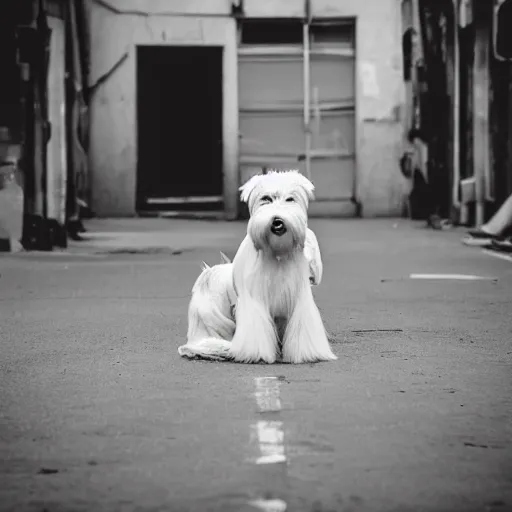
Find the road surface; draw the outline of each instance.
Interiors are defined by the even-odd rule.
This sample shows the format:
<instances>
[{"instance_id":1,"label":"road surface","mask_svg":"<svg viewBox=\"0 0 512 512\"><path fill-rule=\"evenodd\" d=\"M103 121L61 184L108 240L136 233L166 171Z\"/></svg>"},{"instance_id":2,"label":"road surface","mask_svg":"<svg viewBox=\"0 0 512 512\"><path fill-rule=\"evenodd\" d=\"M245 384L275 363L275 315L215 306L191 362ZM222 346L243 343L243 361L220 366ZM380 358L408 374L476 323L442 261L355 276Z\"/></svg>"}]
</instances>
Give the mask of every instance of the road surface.
<instances>
[{"instance_id":1,"label":"road surface","mask_svg":"<svg viewBox=\"0 0 512 512\"><path fill-rule=\"evenodd\" d=\"M177 242L179 250L109 251L6 255L0 258L0 510L20 512L292 511L331 512L504 512L512 509L512 262L460 245L461 231L435 232L404 220L312 220L311 225L320 240L325 266L324 281L314 292L339 359L335 362L303 365L249 365L181 360L175 348L185 340L187 300L201 261L217 263L220 248L232 257L244 231L244 224L169 220L145 220L136 228Z\"/></svg>"}]
</instances>

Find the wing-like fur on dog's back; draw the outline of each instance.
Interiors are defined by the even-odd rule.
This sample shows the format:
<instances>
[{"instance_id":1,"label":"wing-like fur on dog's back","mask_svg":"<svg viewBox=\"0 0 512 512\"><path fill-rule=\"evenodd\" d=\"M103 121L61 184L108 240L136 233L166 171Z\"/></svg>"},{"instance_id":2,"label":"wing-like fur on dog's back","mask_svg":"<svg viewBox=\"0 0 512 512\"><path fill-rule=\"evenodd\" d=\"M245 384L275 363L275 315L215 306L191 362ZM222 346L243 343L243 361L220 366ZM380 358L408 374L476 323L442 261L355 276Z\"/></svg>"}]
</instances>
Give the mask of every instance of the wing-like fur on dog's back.
<instances>
[{"instance_id":1,"label":"wing-like fur on dog's back","mask_svg":"<svg viewBox=\"0 0 512 512\"><path fill-rule=\"evenodd\" d=\"M187 337L187 344L177 348L180 355L187 357L199 357L211 359L222 359L227 357L228 352L235 329L235 323L232 316L232 307L236 299L233 284L232 263L227 263L211 266L203 262L202 272L197 279L192 289L192 296L189 306L189 321Z\"/></svg>"},{"instance_id":2,"label":"wing-like fur on dog's back","mask_svg":"<svg viewBox=\"0 0 512 512\"><path fill-rule=\"evenodd\" d=\"M192 298L190 307L197 309L205 329L209 332L210 336L219 335L221 338L229 340L233 334L235 325L231 315L231 308L232 298L234 294L232 280L232 264L220 264L204 269L194 284L192 291ZM193 330L189 328L189 340L193 340L195 337Z\"/></svg>"}]
</instances>

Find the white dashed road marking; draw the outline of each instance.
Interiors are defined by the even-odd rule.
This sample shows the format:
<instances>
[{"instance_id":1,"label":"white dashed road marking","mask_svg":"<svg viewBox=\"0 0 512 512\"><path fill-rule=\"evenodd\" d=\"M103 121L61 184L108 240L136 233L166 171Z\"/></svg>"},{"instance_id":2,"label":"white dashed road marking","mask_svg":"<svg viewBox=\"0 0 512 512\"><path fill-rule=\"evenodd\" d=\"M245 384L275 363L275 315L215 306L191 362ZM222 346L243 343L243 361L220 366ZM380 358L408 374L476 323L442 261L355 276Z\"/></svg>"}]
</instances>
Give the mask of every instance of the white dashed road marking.
<instances>
[{"instance_id":1,"label":"white dashed road marking","mask_svg":"<svg viewBox=\"0 0 512 512\"><path fill-rule=\"evenodd\" d=\"M268 420L260 420L251 426L252 436L256 441L258 446L259 455L254 462L258 465L279 464L286 464L287 460L285 450L283 422L276 419ZM257 377L255 380L255 390L254 394L260 414L271 413L269 414L281 412L280 385L280 380L276 377ZM250 505L266 512L284 512L288 506L283 500L274 498L275 499L260 499L249 502Z\"/></svg>"},{"instance_id":2,"label":"white dashed road marking","mask_svg":"<svg viewBox=\"0 0 512 512\"><path fill-rule=\"evenodd\" d=\"M425 280L463 280L467 281L488 280L494 281L497 280L496 278L483 276L463 274L418 274L414 273L409 275L410 279Z\"/></svg>"},{"instance_id":3,"label":"white dashed road marking","mask_svg":"<svg viewBox=\"0 0 512 512\"><path fill-rule=\"evenodd\" d=\"M250 506L251 505L265 512L285 512L287 508L287 504L283 501L279 499L272 499L270 500L255 500L250 502Z\"/></svg>"}]
</instances>

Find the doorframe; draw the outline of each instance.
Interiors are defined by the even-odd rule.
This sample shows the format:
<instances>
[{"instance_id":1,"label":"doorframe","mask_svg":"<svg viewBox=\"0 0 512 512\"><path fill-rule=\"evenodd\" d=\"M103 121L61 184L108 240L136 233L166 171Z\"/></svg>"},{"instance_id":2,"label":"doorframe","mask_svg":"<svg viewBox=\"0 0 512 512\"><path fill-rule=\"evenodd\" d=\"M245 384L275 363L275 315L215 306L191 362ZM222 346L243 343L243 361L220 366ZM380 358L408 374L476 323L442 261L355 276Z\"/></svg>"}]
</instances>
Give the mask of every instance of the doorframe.
<instances>
[{"instance_id":1,"label":"doorframe","mask_svg":"<svg viewBox=\"0 0 512 512\"><path fill-rule=\"evenodd\" d=\"M51 33L50 44L50 58L47 81L49 102L48 109L49 120L52 128L47 147L46 158L47 163L46 188L47 214L48 218L56 220L60 226L64 226L66 219L66 207L68 172L67 159L66 114L66 65L65 56L66 46L65 19L48 14L47 21ZM55 90L51 85L55 81L60 81L62 97L56 113L53 109L54 105L52 97ZM55 119L52 114L56 114Z\"/></svg>"},{"instance_id":2,"label":"doorframe","mask_svg":"<svg viewBox=\"0 0 512 512\"><path fill-rule=\"evenodd\" d=\"M220 48L222 52L222 68L221 72L222 82L222 175L223 190L222 194L224 207L222 213L223 218L227 220L235 220L238 215L238 186L239 164L238 115L238 78L236 32L236 24L234 20L227 29L226 39L213 42L186 41L137 41L133 46L134 64L131 72L133 77L135 94L134 98L135 134L135 178L134 197L135 211L137 215L145 215L149 213L139 209L138 196L138 153L137 82L138 65L137 60L137 48L149 46L174 47L191 47ZM192 216L196 212L187 212ZM182 212L176 212L177 217ZM171 211L168 215L175 213ZM159 215L156 210L155 215Z\"/></svg>"},{"instance_id":3,"label":"doorframe","mask_svg":"<svg viewBox=\"0 0 512 512\"><path fill-rule=\"evenodd\" d=\"M304 61L304 67L308 68L304 75L304 90L308 92L308 102L304 101L305 111L308 110L308 125L305 125L307 133L311 136L311 111L316 108L315 100L311 98L310 94L311 66L311 54L330 56L336 55L340 58L348 58L353 60L353 79L354 95L353 99L354 119L354 154L351 156L354 160L354 172L352 182L351 196L329 199L324 201L341 203L350 201L355 207L355 216L360 217L362 213L362 205L358 198L358 130L358 93L357 80L358 72L357 49L357 17L353 16L339 16L319 17L310 15L305 18L304 23L303 43ZM343 25L347 25L351 27L353 31L353 43L351 48L320 48L312 49L311 44L312 26L321 24ZM309 140L306 146L306 159L308 178L311 176L311 141Z\"/></svg>"},{"instance_id":4,"label":"doorframe","mask_svg":"<svg viewBox=\"0 0 512 512\"><path fill-rule=\"evenodd\" d=\"M301 52L303 79L303 109L304 139L304 175L311 180L311 158L312 154L311 141L311 112L314 108L314 101L311 97L310 91L311 73L311 55L336 55L353 58L354 86L354 130L355 146L353 158L354 162L354 171L351 197L328 200L341 202L350 201L355 207L355 216L359 218L362 214L362 205L358 197L358 152L359 147L358 136L358 105L359 99L357 83L358 70L357 51L357 36L358 20L356 16L339 16L319 17L309 14L300 20L303 25ZM318 48L311 50L311 27L319 22L350 25L353 29L353 47L348 49ZM274 44L262 44L257 46L241 44L244 19L239 22L237 29L237 42L238 64L242 56L277 56L298 55L295 49L291 49L285 45L281 48ZM270 21L281 18L264 17L266 18L244 18L250 20ZM240 186L243 178L250 178L252 173L240 171ZM297 18L286 18L290 20L297 20Z\"/></svg>"},{"instance_id":5,"label":"doorframe","mask_svg":"<svg viewBox=\"0 0 512 512\"><path fill-rule=\"evenodd\" d=\"M223 205L226 211L226 173L224 172L225 162L225 143L226 139L225 124L225 97L224 78L225 56L225 49L224 45L218 44L194 44L193 42L177 44L159 44L155 43L136 44L135 49L135 88L136 92L135 96L136 136L136 174L135 201L137 213L144 215L155 214L159 214L158 210L152 211L144 208L150 205L155 204L165 205L174 204L204 204L219 203ZM141 47L187 48L218 49L221 51L220 69L221 87L221 143L222 147L220 168L222 185L222 194L209 196L173 196L158 198L146 198L145 199L139 197L139 128L138 111L139 107L138 100L138 49ZM184 214L190 214L189 210L184 212ZM176 211L177 215L182 211ZM174 213L171 209L169 213Z\"/></svg>"}]
</instances>

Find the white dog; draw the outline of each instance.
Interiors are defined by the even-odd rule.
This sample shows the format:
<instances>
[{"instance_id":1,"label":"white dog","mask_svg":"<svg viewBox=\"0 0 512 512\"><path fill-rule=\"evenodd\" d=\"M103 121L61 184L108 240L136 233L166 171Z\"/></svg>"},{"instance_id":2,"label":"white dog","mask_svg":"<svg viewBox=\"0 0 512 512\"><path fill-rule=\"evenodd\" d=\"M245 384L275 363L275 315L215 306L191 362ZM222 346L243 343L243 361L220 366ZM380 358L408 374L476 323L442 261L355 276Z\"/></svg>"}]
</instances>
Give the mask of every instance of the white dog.
<instances>
[{"instance_id":1,"label":"white dog","mask_svg":"<svg viewBox=\"0 0 512 512\"><path fill-rule=\"evenodd\" d=\"M186 345L179 348L180 355L191 357L229 358L239 362L251 363L260 362L273 363L280 358L283 362L298 363L333 360L337 359L330 347L321 317L314 300L310 284L319 284L322 277L322 262L316 236L307 226L307 209L314 190L313 184L296 170L254 176L241 189L241 200L248 203L250 215L246 237L241 244L232 263L223 256L223 263L210 267L204 264L203 271L194 285L188 314L189 322Z\"/></svg>"}]
</instances>

